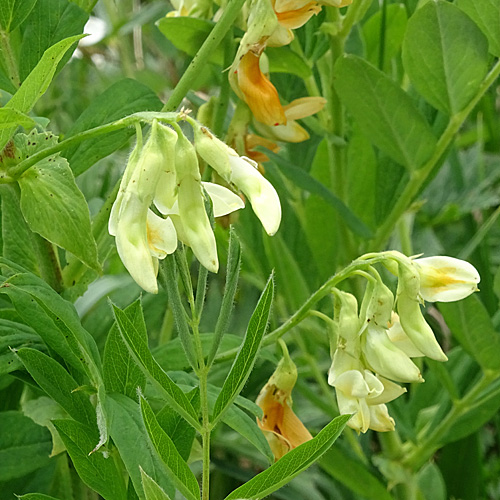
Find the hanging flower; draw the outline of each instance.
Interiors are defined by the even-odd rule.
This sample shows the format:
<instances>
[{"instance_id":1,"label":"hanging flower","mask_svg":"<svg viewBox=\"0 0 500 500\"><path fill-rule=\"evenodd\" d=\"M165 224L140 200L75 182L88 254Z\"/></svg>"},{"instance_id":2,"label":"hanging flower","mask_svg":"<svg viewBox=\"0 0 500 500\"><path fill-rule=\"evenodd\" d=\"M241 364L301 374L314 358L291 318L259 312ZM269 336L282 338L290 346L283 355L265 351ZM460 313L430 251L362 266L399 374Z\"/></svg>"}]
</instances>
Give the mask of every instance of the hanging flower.
<instances>
[{"instance_id":1,"label":"hanging flower","mask_svg":"<svg viewBox=\"0 0 500 500\"><path fill-rule=\"evenodd\" d=\"M263 419L257 419L258 426L262 430L268 441L276 460L280 459L286 453L312 438L309 432L293 411L291 393L297 379L297 368L289 356L285 345L284 354L275 371L261 391L256 401L257 405L263 410Z\"/></svg>"}]
</instances>

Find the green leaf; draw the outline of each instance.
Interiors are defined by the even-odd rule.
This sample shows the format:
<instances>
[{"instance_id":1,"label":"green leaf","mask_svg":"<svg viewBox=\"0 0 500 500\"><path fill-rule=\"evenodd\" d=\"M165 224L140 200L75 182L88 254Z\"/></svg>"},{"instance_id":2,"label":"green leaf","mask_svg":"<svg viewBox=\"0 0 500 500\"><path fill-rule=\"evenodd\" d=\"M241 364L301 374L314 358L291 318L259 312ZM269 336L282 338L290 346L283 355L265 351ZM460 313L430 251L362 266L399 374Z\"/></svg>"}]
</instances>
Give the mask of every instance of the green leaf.
<instances>
[{"instance_id":1,"label":"green leaf","mask_svg":"<svg viewBox=\"0 0 500 500\"><path fill-rule=\"evenodd\" d=\"M162 487L172 495L176 494L175 490L158 455L150 445L147 432L142 419L139 404L120 394L109 394L106 403L110 417L109 431L110 435L118 449L121 458L129 474L139 498L144 500L145 496L142 492L141 468L148 472Z\"/></svg>"},{"instance_id":2,"label":"green leaf","mask_svg":"<svg viewBox=\"0 0 500 500\"><path fill-rule=\"evenodd\" d=\"M9 33L16 29L26 18L30 13L38 0L2 0L2 7L0 10L0 26L2 31Z\"/></svg>"},{"instance_id":3,"label":"green leaf","mask_svg":"<svg viewBox=\"0 0 500 500\"><path fill-rule=\"evenodd\" d=\"M254 500L258 500L267 496L280 488L320 458L331 446L340 434L345 426L351 415L343 415L336 418L326 426L311 440L306 442L289 452L270 467L253 478L245 484L232 492L225 500L234 500L239 499Z\"/></svg>"},{"instance_id":4,"label":"green leaf","mask_svg":"<svg viewBox=\"0 0 500 500\"><path fill-rule=\"evenodd\" d=\"M24 80L37 64L46 50L60 41L83 33L84 26L88 19L88 14L81 9L74 3L67 0L38 0L25 24L20 54L20 72L21 80ZM70 53L65 55L63 63L69 59Z\"/></svg>"},{"instance_id":5,"label":"green leaf","mask_svg":"<svg viewBox=\"0 0 500 500\"><path fill-rule=\"evenodd\" d=\"M477 297L473 295L461 301L452 303L440 303L439 308L447 324L466 352L467 352L479 363L483 369L500 370L500 334L494 330L493 325L486 309Z\"/></svg>"},{"instance_id":6,"label":"green leaf","mask_svg":"<svg viewBox=\"0 0 500 500\"><path fill-rule=\"evenodd\" d=\"M0 130L16 128L18 126L28 129L35 126L35 122L32 118L21 112L15 109L9 108L0 108Z\"/></svg>"},{"instance_id":7,"label":"green leaf","mask_svg":"<svg viewBox=\"0 0 500 500\"><path fill-rule=\"evenodd\" d=\"M272 73L287 73L296 75L300 78L305 79L309 78L312 74L311 69L302 57L288 48L289 47L268 47L265 52L268 58L269 64L269 71Z\"/></svg>"},{"instance_id":8,"label":"green leaf","mask_svg":"<svg viewBox=\"0 0 500 500\"><path fill-rule=\"evenodd\" d=\"M263 433L257 424L255 418L252 418L245 412L233 404L228 409L222 418L223 422L237 432L256 448L259 452L263 454L270 463L274 463L274 456L271 450L268 442Z\"/></svg>"},{"instance_id":9,"label":"green leaf","mask_svg":"<svg viewBox=\"0 0 500 500\"><path fill-rule=\"evenodd\" d=\"M427 3L410 18L403 47L403 62L410 79L417 90L428 102L441 111L453 115L462 110L475 95L488 69L488 46L487 39L473 21L456 6L448 2L439 0Z\"/></svg>"},{"instance_id":10,"label":"green leaf","mask_svg":"<svg viewBox=\"0 0 500 500\"><path fill-rule=\"evenodd\" d=\"M150 88L136 80L124 79L115 83L94 99L90 105L80 116L64 137L69 138L87 130L101 125L115 121L136 112L147 111L159 111L162 107L162 103ZM129 128L108 133L93 139L88 140L62 151L62 155L67 158L76 177L84 172L98 161L124 146L135 133L135 129Z\"/></svg>"},{"instance_id":11,"label":"green leaf","mask_svg":"<svg viewBox=\"0 0 500 500\"><path fill-rule=\"evenodd\" d=\"M81 9L90 14L92 11L98 0L70 0L74 3L80 7Z\"/></svg>"},{"instance_id":12,"label":"green leaf","mask_svg":"<svg viewBox=\"0 0 500 500\"><path fill-rule=\"evenodd\" d=\"M23 347L32 347L41 350L47 349L41 339L34 330L24 324L4 319L0 319L0 375L17 370L22 369L23 365L19 358L15 355L15 351Z\"/></svg>"},{"instance_id":13,"label":"green leaf","mask_svg":"<svg viewBox=\"0 0 500 500\"><path fill-rule=\"evenodd\" d=\"M233 227L230 227L227 264L226 269L226 280L224 293L214 334L213 343L207 361L207 365L211 365L219 349L222 339L228 328L234 300L237 288L241 262L241 246Z\"/></svg>"},{"instance_id":14,"label":"green leaf","mask_svg":"<svg viewBox=\"0 0 500 500\"><path fill-rule=\"evenodd\" d=\"M427 463L418 473L417 478L418 486L423 498L431 498L434 500L446 500L447 498L446 486L438 466L434 463ZM454 481L459 477L466 478L467 483L470 480L469 471L465 471L457 477L456 472L456 468ZM454 455L454 461L456 465L456 458L461 455ZM468 451L464 450L466 455ZM477 475L480 475L479 470ZM440 456L441 461L442 456Z\"/></svg>"},{"instance_id":15,"label":"green leaf","mask_svg":"<svg viewBox=\"0 0 500 500\"><path fill-rule=\"evenodd\" d=\"M39 274L39 269L38 262L34 247L35 247L34 235L29 229L20 209L20 194L17 186L7 184L0 187L1 205L1 224L3 248L2 255L6 258L12 260L33 273Z\"/></svg>"},{"instance_id":16,"label":"green leaf","mask_svg":"<svg viewBox=\"0 0 500 500\"><path fill-rule=\"evenodd\" d=\"M190 331L185 311L180 294L177 277L177 271L178 267L176 263L174 255L168 255L164 260L162 267L165 271L165 285L168 295L168 299L178 334L185 352L187 358L192 369L196 370L198 363L194 346L193 337ZM189 271L186 264L185 269L180 264L179 269L186 292L191 285ZM183 260L184 264L187 261Z\"/></svg>"},{"instance_id":17,"label":"green leaf","mask_svg":"<svg viewBox=\"0 0 500 500\"><path fill-rule=\"evenodd\" d=\"M106 388L108 392L117 392L135 399L137 395L137 389L145 390L146 382L146 378L141 369L134 360L124 342L115 323L111 329L107 339L104 351L103 364L103 376ZM143 316L141 303L138 299L124 310L136 328L138 334L142 336L143 341L147 343L147 333Z\"/></svg>"},{"instance_id":18,"label":"green leaf","mask_svg":"<svg viewBox=\"0 0 500 500\"><path fill-rule=\"evenodd\" d=\"M486 36L489 43L489 52L495 56L500 57L500 3L496 0L457 0L458 7L466 13L479 27Z\"/></svg>"},{"instance_id":19,"label":"green leaf","mask_svg":"<svg viewBox=\"0 0 500 500\"><path fill-rule=\"evenodd\" d=\"M40 335L46 344L53 349L68 363L81 372L86 373L96 385L100 377L96 372L100 361L99 354L94 340L91 336L82 326L73 305L62 298L48 285L41 279L30 273L22 273L23 269L4 258L0 258L0 264L6 268L19 273L4 282L0 288L0 292L8 295L22 320Z\"/></svg>"},{"instance_id":20,"label":"green leaf","mask_svg":"<svg viewBox=\"0 0 500 500\"><path fill-rule=\"evenodd\" d=\"M320 467L332 477L347 487L351 491L358 496L367 500L393 500L392 495L387 491L387 487L374 475L369 471L365 465L350 457L350 455L336 446L327 451L318 463Z\"/></svg>"},{"instance_id":21,"label":"green leaf","mask_svg":"<svg viewBox=\"0 0 500 500\"><path fill-rule=\"evenodd\" d=\"M22 348L17 353L30 374L40 387L51 397L64 408L71 417L80 422L89 426L96 426L96 417L95 410L90 401L88 395L81 391L77 390L79 385L67 371L56 361L50 357L34 349Z\"/></svg>"},{"instance_id":22,"label":"green leaf","mask_svg":"<svg viewBox=\"0 0 500 500\"><path fill-rule=\"evenodd\" d=\"M264 335L268 325L269 317L274 294L274 286L273 275L271 275L254 311L250 319L244 340L235 359L214 406L212 420L214 424L220 419L223 414L232 403L241 391L249 376L253 367Z\"/></svg>"},{"instance_id":23,"label":"green leaf","mask_svg":"<svg viewBox=\"0 0 500 500\"><path fill-rule=\"evenodd\" d=\"M380 46L382 42L384 43L383 50L383 68L387 73L391 66L391 61L398 53L404 38L407 22L407 16L406 9L404 4L391 4L386 7L384 31L383 32L383 40L381 36L382 10L379 10L367 20L362 29L366 50L366 59L372 64L381 68L379 59L380 57Z\"/></svg>"},{"instance_id":24,"label":"green leaf","mask_svg":"<svg viewBox=\"0 0 500 500\"><path fill-rule=\"evenodd\" d=\"M283 157L265 149L265 153L279 169L281 173L302 189L309 192L320 196L330 205L336 210L339 215L354 233L365 238L370 238L372 234L362 221L357 218L333 192L303 169L297 167L292 163ZM267 166L274 166L271 162Z\"/></svg>"},{"instance_id":25,"label":"green leaf","mask_svg":"<svg viewBox=\"0 0 500 500\"><path fill-rule=\"evenodd\" d=\"M313 256L318 272L318 279L322 282L331 276L332 270L336 268L335 259L339 252L337 215L333 206L323 197L318 194L312 193L305 201L305 220L303 228L307 238L307 242ZM323 139L318 146L311 166L310 175L317 181L327 188L332 187L327 139ZM353 169L349 168L349 172Z\"/></svg>"},{"instance_id":26,"label":"green leaf","mask_svg":"<svg viewBox=\"0 0 500 500\"><path fill-rule=\"evenodd\" d=\"M20 411L6 411L0 413L0 428L4 432L0 432L0 481L6 481L23 476L48 464L52 445L50 433L47 429L34 423L31 419L25 416Z\"/></svg>"},{"instance_id":27,"label":"green leaf","mask_svg":"<svg viewBox=\"0 0 500 500\"><path fill-rule=\"evenodd\" d=\"M118 468L115 461L111 457L107 457L99 451L92 453L99 436L97 430L91 429L84 425L78 422L70 420L55 420L53 423L58 431L66 447L75 468L81 480L91 488L98 492L105 500L126 500L127 496L126 487L121 472Z\"/></svg>"},{"instance_id":28,"label":"green leaf","mask_svg":"<svg viewBox=\"0 0 500 500\"><path fill-rule=\"evenodd\" d=\"M101 269L97 259L97 246L92 234L89 209L84 196L76 184L73 174L66 160L58 155L53 155L42 160L26 171L19 179L19 184L21 192L21 209L30 229L55 244L69 251L88 266L98 271ZM17 134L14 140L17 149L23 156L25 151L37 146L42 141L48 143L51 136L44 133L39 134L35 130L28 135Z\"/></svg>"},{"instance_id":29,"label":"green leaf","mask_svg":"<svg viewBox=\"0 0 500 500\"><path fill-rule=\"evenodd\" d=\"M142 480L142 484L145 497L145 500L170 500L170 498L165 492L149 475L145 473L141 466L140 471Z\"/></svg>"},{"instance_id":30,"label":"green leaf","mask_svg":"<svg viewBox=\"0 0 500 500\"><path fill-rule=\"evenodd\" d=\"M189 500L199 500L200 496L199 486L195 476L181 456L170 438L160 426L157 421L154 413L145 399L141 395L140 404L143 417L150 439L167 468L179 491Z\"/></svg>"},{"instance_id":31,"label":"green leaf","mask_svg":"<svg viewBox=\"0 0 500 500\"><path fill-rule=\"evenodd\" d=\"M194 428L199 429L198 415L184 393L171 379L163 370L152 356L147 343L139 333L134 325L128 318L126 313L113 305L113 310L116 322L120 332L129 350L137 364L141 367L148 378L164 395L168 403L185 418Z\"/></svg>"},{"instance_id":32,"label":"green leaf","mask_svg":"<svg viewBox=\"0 0 500 500\"><path fill-rule=\"evenodd\" d=\"M23 414L31 419L37 424L46 427L52 435L52 448L50 456L53 457L65 451L66 449L58 433L52 423L52 420L68 418L68 414L57 402L50 398L45 396L42 396L35 399L31 399L22 403L22 408Z\"/></svg>"},{"instance_id":33,"label":"green leaf","mask_svg":"<svg viewBox=\"0 0 500 500\"><path fill-rule=\"evenodd\" d=\"M195 429L191 426L176 412L167 404L156 416L158 422L164 431L169 435L182 458L186 461L188 461L196 434ZM200 406L200 401L199 388L197 387L186 394L194 408L199 412Z\"/></svg>"},{"instance_id":34,"label":"green leaf","mask_svg":"<svg viewBox=\"0 0 500 500\"><path fill-rule=\"evenodd\" d=\"M59 62L72 45L84 35L78 35L62 40L46 50L36 66L23 82L21 86L16 92L6 105L5 108L12 108L24 113L28 113L39 99L45 93L53 78ZM4 129L0 131L0 150L2 150L17 127L18 126Z\"/></svg>"},{"instance_id":35,"label":"green leaf","mask_svg":"<svg viewBox=\"0 0 500 500\"><path fill-rule=\"evenodd\" d=\"M191 17L181 16L183 17L165 17L159 20L157 24L159 29L168 40L178 49L193 57L197 52L214 27L215 23L207 20ZM224 59L223 46L219 45L216 50L212 52L208 61L215 64L222 65Z\"/></svg>"},{"instance_id":36,"label":"green leaf","mask_svg":"<svg viewBox=\"0 0 500 500\"><path fill-rule=\"evenodd\" d=\"M343 103L360 127L362 131L372 143L399 163L410 170L414 170L422 165L431 157L436 145L436 139L427 123L411 99L399 86L383 73L362 59L356 56L350 55L339 60L335 67L335 87Z\"/></svg>"}]
</instances>

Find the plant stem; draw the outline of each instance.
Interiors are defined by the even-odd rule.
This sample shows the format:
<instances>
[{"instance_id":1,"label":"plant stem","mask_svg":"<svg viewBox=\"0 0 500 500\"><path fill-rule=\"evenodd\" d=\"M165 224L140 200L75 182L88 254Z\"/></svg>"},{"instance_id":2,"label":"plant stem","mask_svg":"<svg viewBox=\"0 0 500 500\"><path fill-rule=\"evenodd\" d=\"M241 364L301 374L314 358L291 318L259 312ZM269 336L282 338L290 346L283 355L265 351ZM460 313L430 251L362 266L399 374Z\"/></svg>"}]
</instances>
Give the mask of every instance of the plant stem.
<instances>
[{"instance_id":1,"label":"plant stem","mask_svg":"<svg viewBox=\"0 0 500 500\"><path fill-rule=\"evenodd\" d=\"M500 61L497 62L481 84L477 94L463 110L451 117L447 127L438 141L437 145L431 158L420 168L412 172L408 183L388 216L377 232L376 236L370 246L375 249L380 249L386 244L395 226L413 200L448 148L467 117L477 104L489 88L496 80L500 74Z\"/></svg>"},{"instance_id":2,"label":"plant stem","mask_svg":"<svg viewBox=\"0 0 500 500\"><path fill-rule=\"evenodd\" d=\"M470 391L461 399L454 402L452 408L444 418L423 441L419 442L410 453L408 453L402 463L414 470L418 470L441 447L443 438L449 430L463 414L467 413L472 406L476 403L479 396L487 389L491 382L497 379L500 374L496 371L486 371Z\"/></svg>"},{"instance_id":3,"label":"plant stem","mask_svg":"<svg viewBox=\"0 0 500 500\"><path fill-rule=\"evenodd\" d=\"M308 316L309 312L317 302L330 293L332 288L342 281L352 276L355 271L367 269L371 266L384 260L388 257L384 254L369 254L369 257L362 256L354 261L349 265L327 280L321 287L316 290L302 306L280 326L268 334L263 340L262 346L272 345L275 342L291 329L296 326ZM237 354L239 348L234 348L218 355L215 359L219 362L231 359Z\"/></svg>"},{"instance_id":4,"label":"plant stem","mask_svg":"<svg viewBox=\"0 0 500 500\"><path fill-rule=\"evenodd\" d=\"M245 0L229 0L229 1L221 17L214 27L209 35L194 57L173 91L163 108L162 111L172 111L176 110L189 90L193 89L193 84L201 71L201 67L206 64L209 59L211 54L220 44L233 24L240 12Z\"/></svg>"}]
</instances>

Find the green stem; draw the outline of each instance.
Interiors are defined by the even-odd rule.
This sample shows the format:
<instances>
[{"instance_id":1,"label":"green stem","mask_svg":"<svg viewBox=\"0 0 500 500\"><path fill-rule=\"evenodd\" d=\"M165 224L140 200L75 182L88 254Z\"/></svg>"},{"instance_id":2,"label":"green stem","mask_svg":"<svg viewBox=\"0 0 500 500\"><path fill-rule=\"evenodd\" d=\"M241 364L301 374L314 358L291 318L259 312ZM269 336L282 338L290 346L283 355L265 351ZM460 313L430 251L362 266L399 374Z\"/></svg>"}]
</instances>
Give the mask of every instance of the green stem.
<instances>
[{"instance_id":1,"label":"green stem","mask_svg":"<svg viewBox=\"0 0 500 500\"><path fill-rule=\"evenodd\" d=\"M349 265L327 280L321 287L316 290L302 306L280 326L268 334L263 340L263 346L271 345L306 318L311 310L317 302L330 293L332 288L342 281L352 276L355 271L367 269L371 266L384 260L388 257L384 254L370 254L370 257L362 256L354 261ZM237 354L239 348L234 348L218 355L215 359L219 362L231 359Z\"/></svg>"},{"instance_id":2,"label":"green stem","mask_svg":"<svg viewBox=\"0 0 500 500\"><path fill-rule=\"evenodd\" d=\"M183 117L176 113L150 112L139 112L125 117L116 121L84 131L36 153L13 167L9 168L8 173L13 179L19 178L24 172L43 159L60 152L65 149L87 140L131 126L139 122L149 122L155 119L169 123L174 123ZM12 180L5 180L2 182L12 182Z\"/></svg>"},{"instance_id":3,"label":"green stem","mask_svg":"<svg viewBox=\"0 0 500 500\"><path fill-rule=\"evenodd\" d=\"M200 73L202 66L206 64L212 54L220 44L238 16L244 4L245 0L230 0L227 5L221 17L205 41L196 54L176 86L163 108L162 111L172 111L176 110L189 90L193 87L193 84Z\"/></svg>"},{"instance_id":4,"label":"green stem","mask_svg":"<svg viewBox=\"0 0 500 500\"><path fill-rule=\"evenodd\" d=\"M202 418L202 428L201 432L202 438L203 458L202 473L202 500L209 500L210 472L210 451L211 425L209 417L207 381L208 377L208 369L204 369L199 373L200 389L200 398Z\"/></svg>"},{"instance_id":5,"label":"green stem","mask_svg":"<svg viewBox=\"0 0 500 500\"><path fill-rule=\"evenodd\" d=\"M409 181L404 190L391 211L377 232L376 236L372 242L371 247L377 249L381 248L385 245L398 221L412 202L425 182L448 148L467 117L477 104L489 88L496 80L500 74L500 61L497 62L492 69L482 82L476 95L466 107L462 111L451 117L448 125L439 140L432 156L421 168L411 173Z\"/></svg>"},{"instance_id":6,"label":"green stem","mask_svg":"<svg viewBox=\"0 0 500 500\"><path fill-rule=\"evenodd\" d=\"M432 456L442 445L442 439L461 416L468 412L473 405L477 402L479 396L487 389L491 382L497 379L500 374L496 371L489 371L484 373L477 383L474 386L462 399L454 402L452 408L436 427L420 442L413 449L410 453L408 453L402 463L414 470L419 470Z\"/></svg>"},{"instance_id":7,"label":"green stem","mask_svg":"<svg viewBox=\"0 0 500 500\"><path fill-rule=\"evenodd\" d=\"M10 43L10 38L8 34L0 30L0 52L2 53L5 63L8 76L13 85L16 89L20 87L21 83L20 76L15 56Z\"/></svg>"}]
</instances>

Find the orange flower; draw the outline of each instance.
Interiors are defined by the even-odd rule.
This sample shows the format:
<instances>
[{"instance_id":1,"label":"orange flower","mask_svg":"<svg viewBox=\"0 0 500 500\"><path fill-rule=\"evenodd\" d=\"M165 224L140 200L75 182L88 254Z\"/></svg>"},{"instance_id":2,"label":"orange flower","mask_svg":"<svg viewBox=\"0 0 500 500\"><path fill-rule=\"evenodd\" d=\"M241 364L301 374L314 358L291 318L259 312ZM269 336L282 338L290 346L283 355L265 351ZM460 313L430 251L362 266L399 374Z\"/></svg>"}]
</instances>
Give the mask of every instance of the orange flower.
<instances>
[{"instance_id":1,"label":"orange flower","mask_svg":"<svg viewBox=\"0 0 500 500\"><path fill-rule=\"evenodd\" d=\"M270 126L285 125L287 121L284 110L280 102L278 92L274 86L262 72L259 64L260 58L260 54L256 55L252 51L248 51L241 59L238 66L237 73L238 86L243 94L245 101L250 108L255 118L260 122Z\"/></svg>"},{"instance_id":2,"label":"orange flower","mask_svg":"<svg viewBox=\"0 0 500 500\"><path fill-rule=\"evenodd\" d=\"M264 412L262 420L257 419L257 423L268 441L276 460L278 460L288 452L312 438L312 436L300 420L291 409L291 393L297 379L297 370L295 365L289 357L286 347L282 342L284 357L279 363L278 367L260 393L256 402Z\"/></svg>"}]
</instances>

